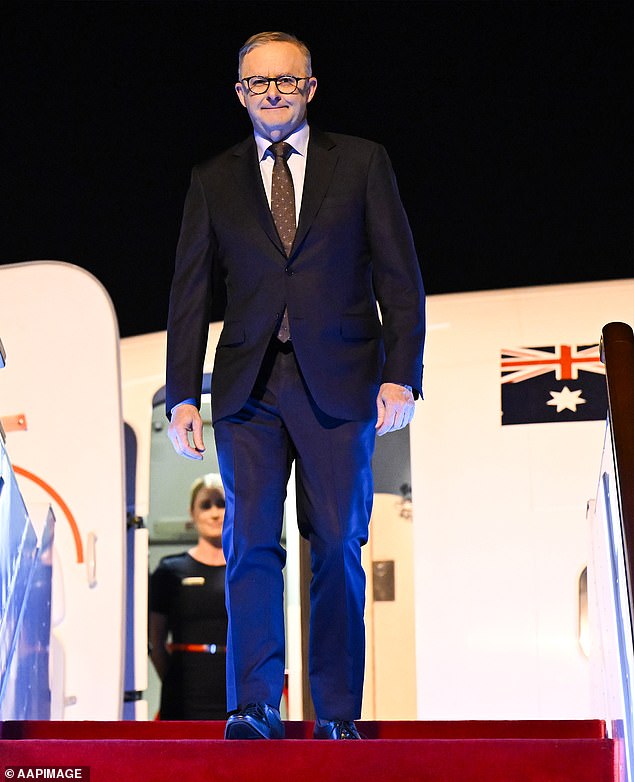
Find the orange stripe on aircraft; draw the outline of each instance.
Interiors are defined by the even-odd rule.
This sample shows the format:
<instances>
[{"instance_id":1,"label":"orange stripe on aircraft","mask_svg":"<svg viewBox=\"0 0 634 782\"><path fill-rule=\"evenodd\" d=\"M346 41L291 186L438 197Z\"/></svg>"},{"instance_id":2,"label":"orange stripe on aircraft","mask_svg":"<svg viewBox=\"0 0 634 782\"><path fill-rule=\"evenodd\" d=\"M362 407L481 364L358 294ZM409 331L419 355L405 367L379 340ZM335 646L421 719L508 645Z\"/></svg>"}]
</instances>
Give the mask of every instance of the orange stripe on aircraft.
<instances>
[{"instance_id":1,"label":"orange stripe on aircraft","mask_svg":"<svg viewBox=\"0 0 634 782\"><path fill-rule=\"evenodd\" d=\"M16 415L0 417L0 422L6 432L25 431L27 430L27 422L25 413L21 413Z\"/></svg>"},{"instance_id":2,"label":"orange stripe on aircraft","mask_svg":"<svg viewBox=\"0 0 634 782\"><path fill-rule=\"evenodd\" d=\"M72 513L67 505L58 493L47 483L42 479L33 473L15 465L13 465L14 472L34 482L50 495L60 507L62 511L68 520L75 543L78 563L83 563L84 559L82 542L77 523Z\"/></svg>"}]
</instances>

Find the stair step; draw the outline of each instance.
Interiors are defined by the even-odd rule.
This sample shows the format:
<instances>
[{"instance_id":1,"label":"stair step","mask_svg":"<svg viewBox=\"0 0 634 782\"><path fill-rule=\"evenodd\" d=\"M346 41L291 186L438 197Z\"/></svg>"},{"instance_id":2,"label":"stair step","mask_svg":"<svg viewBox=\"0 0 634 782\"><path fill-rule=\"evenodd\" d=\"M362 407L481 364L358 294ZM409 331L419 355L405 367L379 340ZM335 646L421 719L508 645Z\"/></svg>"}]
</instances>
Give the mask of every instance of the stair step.
<instances>
[{"instance_id":1,"label":"stair step","mask_svg":"<svg viewBox=\"0 0 634 782\"><path fill-rule=\"evenodd\" d=\"M90 782L249 782L271 778L285 782L439 782L614 782L614 753L612 740L598 738L410 739L389 739L359 742L303 741L233 741L194 739L84 739L46 739L0 740L0 767L90 767Z\"/></svg>"},{"instance_id":2,"label":"stair step","mask_svg":"<svg viewBox=\"0 0 634 782\"><path fill-rule=\"evenodd\" d=\"M503 738L530 739L606 738L605 722L601 720L440 721L411 721L357 721L357 725L363 736L369 739L491 739ZM223 739L224 721L53 721L7 721L0 724L0 738L9 739L174 739ZM285 721L286 737L292 739L312 739L313 721Z\"/></svg>"}]
</instances>

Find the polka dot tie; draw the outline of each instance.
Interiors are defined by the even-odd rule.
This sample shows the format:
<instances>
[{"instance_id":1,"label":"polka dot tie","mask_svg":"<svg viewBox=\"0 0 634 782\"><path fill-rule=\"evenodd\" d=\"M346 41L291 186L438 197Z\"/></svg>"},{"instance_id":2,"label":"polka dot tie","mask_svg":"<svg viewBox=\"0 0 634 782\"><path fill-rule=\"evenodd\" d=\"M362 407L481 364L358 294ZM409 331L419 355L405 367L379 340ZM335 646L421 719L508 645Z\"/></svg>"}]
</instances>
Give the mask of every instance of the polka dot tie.
<instances>
[{"instance_id":1,"label":"polka dot tie","mask_svg":"<svg viewBox=\"0 0 634 782\"><path fill-rule=\"evenodd\" d=\"M275 158L272 175L271 202L271 211L276 228L287 257L290 255L296 231L295 195L292 177L287 161L292 151L292 147L286 142L281 141L273 144L268 148ZM285 306L282 319L277 336L283 343L290 339L290 333L287 308Z\"/></svg>"}]
</instances>

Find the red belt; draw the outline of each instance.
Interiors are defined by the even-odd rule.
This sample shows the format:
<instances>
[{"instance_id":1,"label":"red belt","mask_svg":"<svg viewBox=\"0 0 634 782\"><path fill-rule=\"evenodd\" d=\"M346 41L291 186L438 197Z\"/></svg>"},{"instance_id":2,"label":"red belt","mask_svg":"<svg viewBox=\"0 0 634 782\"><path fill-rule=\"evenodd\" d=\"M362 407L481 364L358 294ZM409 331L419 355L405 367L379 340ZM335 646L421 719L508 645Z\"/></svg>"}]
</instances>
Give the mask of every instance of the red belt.
<instances>
[{"instance_id":1,"label":"red belt","mask_svg":"<svg viewBox=\"0 0 634 782\"><path fill-rule=\"evenodd\" d=\"M221 654L226 653L226 645L210 644L195 644L175 643L167 644L168 651L190 652L216 654Z\"/></svg>"}]
</instances>

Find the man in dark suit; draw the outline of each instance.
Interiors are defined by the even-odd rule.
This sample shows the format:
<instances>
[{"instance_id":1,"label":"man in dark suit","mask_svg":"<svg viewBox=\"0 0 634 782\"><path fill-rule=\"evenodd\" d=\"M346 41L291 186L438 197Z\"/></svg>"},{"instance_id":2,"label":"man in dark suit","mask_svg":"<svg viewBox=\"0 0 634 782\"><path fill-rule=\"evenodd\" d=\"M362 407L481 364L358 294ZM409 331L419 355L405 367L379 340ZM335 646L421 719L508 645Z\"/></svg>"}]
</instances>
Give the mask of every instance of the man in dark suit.
<instances>
[{"instance_id":1,"label":"man in dark suit","mask_svg":"<svg viewBox=\"0 0 634 782\"><path fill-rule=\"evenodd\" d=\"M212 418L226 505L223 541L227 563L227 605L229 620L227 667L228 718L225 738L282 738L279 710L285 666L283 591L284 550L280 544L286 488L293 460L295 464L299 528L310 543L312 564L309 673L316 714L315 738L359 739L354 720L360 716L364 665L364 580L360 547L366 542L373 495L371 465L375 437L406 426L413 416L415 396L421 395L424 330L424 293L413 241L388 157L382 146L360 138L320 132L307 126L306 110L316 91L309 50L300 40L284 33L261 33L249 39L240 51L236 94L251 118L255 135L193 170L177 251L168 325L167 396L170 438L178 454L201 459L204 448L199 408L203 363L215 281L224 279L227 300L224 323L215 355L212 385Z\"/></svg>"}]
</instances>

